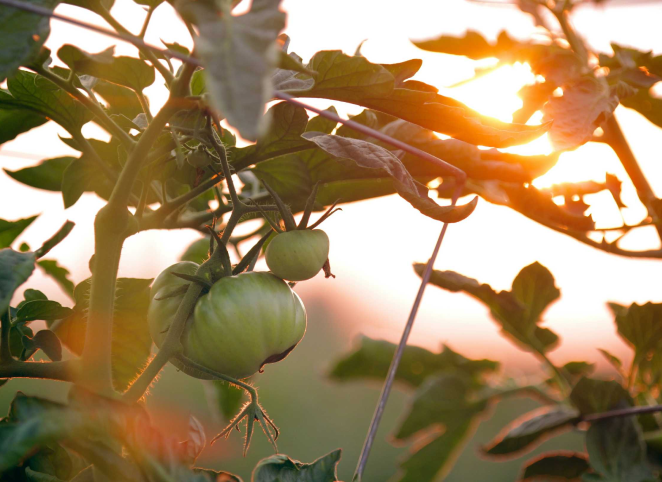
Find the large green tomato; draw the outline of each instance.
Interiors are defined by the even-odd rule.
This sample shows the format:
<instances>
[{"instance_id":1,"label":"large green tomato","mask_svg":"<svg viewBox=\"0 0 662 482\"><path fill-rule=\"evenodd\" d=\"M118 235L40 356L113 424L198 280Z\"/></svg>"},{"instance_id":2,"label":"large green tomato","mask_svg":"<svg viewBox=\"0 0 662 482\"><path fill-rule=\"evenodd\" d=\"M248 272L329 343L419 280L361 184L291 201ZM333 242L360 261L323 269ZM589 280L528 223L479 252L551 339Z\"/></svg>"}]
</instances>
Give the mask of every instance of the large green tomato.
<instances>
[{"instance_id":1,"label":"large green tomato","mask_svg":"<svg viewBox=\"0 0 662 482\"><path fill-rule=\"evenodd\" d=\"M268 245L266 251L266 262L272 273L283 279L291 281L301 281L309 279L319 273L328 258L329 250L329 238L323 230L294 230L277 234Z\"/></svg>"},{"instance_id":2,"label":"large green tomato","mask_svg":"<svg viewBox=\"0 0 662 482\"><path fill-rule=\"evenodd\" d=\"M303 303L284 281L269 273L261 272L249 272L223 278L216 282L208 293L199 298L182 340L185 356L197 363L220 373L239 379L253 375L266 364L283 360L302 338L306 328L306 313ZM152 288L148 318L152 339L160 348L184 294L159 300L188 282L173 275L172 272L194 274L199 265L191 262L180 262L166 269L157 277ZM176 366L186 372L200 378L211 378L205 376L175 362Z\"/></svg>"}]
</instances>

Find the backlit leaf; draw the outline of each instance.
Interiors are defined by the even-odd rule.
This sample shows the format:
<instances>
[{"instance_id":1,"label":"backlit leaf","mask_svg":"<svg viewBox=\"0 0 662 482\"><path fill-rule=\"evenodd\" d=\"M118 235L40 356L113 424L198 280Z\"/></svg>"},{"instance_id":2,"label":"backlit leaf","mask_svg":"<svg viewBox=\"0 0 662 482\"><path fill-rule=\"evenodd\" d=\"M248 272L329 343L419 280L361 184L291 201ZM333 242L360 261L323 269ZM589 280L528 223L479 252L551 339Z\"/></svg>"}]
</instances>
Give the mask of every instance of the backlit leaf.
<instances>
[{"instance_id":1,"label":"backlit leaf","mask_svg":"<svg viewBox=\"0 0 662 482\"><path fill-rule=\"evenodd\" d=\"M620 404L632 405L632 400L627 390L615 381L608 381L582 377L574 387L570 395L570 400L575 407L584 415L612 410Z\"/></svg>"},{"instance_id":2,"label":"backlit leaf","mask_svg":"<svg viewBox=\"0 0 662 482\"><path fill-rule=\"evenodd\" d=\"M0 249L3 248L9 247L18 236L39 216L32 216L32 217L10 221L0 219Z\"/></svg>"},{"instance_id":3,"label":"backlit leaf","mask_svg":"<svg viewBox=\"0 0 662 482\"><path fill-rule=\"evenodd\" d=\"M25 282L31 275L34 269L36 259L35 254L31 252L23 253L17 252L5 247L5 249L0 249L0 313L6 313L13 294L17 288Z\"/></svg>"},{"instance_id":4,"label":"backlit leaf","mask_svg":"<svg viewBox=\"0 0 662 482\"><path fill-rule=\"evenodd\" d=\"M521 482L533 482L557 478L561 480L572 480L576 479L589 470L589 465L585 455L578 453L546 453L529 462L525 465L524 471Z\"/></svg>"},{"instance_id":5,"label":"backlit leaf","mask_svg":"<svg viewBox=\"0 0 662 482\"><path fill-rule=\"evenodd\" d=\"M25 168L15 171L4 170L8 175L19 182L35 188L51 191L61 191L62 179L64 171L67 167L74 159L73 157L57 157L59 158L48 159L35 166Z\"/></svg>"}]
</instances>

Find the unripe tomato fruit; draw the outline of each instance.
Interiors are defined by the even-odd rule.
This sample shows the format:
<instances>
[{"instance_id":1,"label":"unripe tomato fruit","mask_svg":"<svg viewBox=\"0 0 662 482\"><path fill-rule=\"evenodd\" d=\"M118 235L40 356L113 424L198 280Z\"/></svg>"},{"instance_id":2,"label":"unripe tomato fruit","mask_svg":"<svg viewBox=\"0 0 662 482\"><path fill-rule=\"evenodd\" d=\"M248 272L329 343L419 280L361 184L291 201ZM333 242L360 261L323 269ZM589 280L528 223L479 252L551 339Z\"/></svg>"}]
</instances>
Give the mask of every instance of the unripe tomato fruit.
<instances>
[{"instance_id":1,"label":"unripe tomato fruit","mask_svg":"<svg viewBox=\"0 0 662 482\"><path fill-rule=\"evenodd\" d=\"M329 238L323 230L296 230L279 233L270 242L266 250L266 263L273 274L285 280L294 281L300 281L307 280L315 276L322 268L328 258L329 250Z\"/></svg>"},{"instance_id":2,"label":"unripe tomato fruit","mask_svg":"<svg viewBox=\"0 0 662 482\"><path fill-rule=\"evenodd\" d=\"M193 361L217 372L239 379L251 376L268 363L274 363L285 358L303 337L306 327L306 313L303 303L284 281L269 273L263 272L250 272L223 278L215 283L208 293L199 298L182 339L184 355ZM188 282L173 275L172 272L194 274L199 266L191 262L180 262L166 269L157 277L152 288L148 317L150 331L155 344L160 347L174 318L183 294L160 300L155 299L168 294ZM179 363L174 364L188 374L202 378L207 378L188 369Z\"/></svg>"}]
</instances>

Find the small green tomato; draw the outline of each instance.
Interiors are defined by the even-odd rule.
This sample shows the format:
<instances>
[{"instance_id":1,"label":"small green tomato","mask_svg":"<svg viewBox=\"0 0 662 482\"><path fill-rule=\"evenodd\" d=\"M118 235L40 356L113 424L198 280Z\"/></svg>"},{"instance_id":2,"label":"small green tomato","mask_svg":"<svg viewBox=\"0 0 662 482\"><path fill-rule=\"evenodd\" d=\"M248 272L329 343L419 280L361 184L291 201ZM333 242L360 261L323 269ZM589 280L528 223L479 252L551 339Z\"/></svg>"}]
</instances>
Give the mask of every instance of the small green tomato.
<instances>
[{"instance_id":1,"label":"small green tomato","mask_svg":"<svg viewBox=\"0 0 662 482\"><path fill-rule=\"evenodd\" d=\"M320 229L307 230L296 230L279 233L270 242L266 250L266 263L273 274L285 280L294 281L301 281L310 279L320 272L329 255L329 239L326 233Z\"/></svg>"}]
</instances>

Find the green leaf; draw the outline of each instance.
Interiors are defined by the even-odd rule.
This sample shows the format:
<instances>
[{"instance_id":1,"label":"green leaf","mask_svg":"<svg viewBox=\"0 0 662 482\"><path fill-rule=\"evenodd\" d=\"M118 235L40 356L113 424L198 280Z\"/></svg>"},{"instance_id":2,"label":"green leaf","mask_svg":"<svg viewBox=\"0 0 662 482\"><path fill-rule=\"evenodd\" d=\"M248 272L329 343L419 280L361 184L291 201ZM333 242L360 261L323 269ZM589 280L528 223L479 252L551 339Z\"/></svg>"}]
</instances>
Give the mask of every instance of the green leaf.
<instances>
[{"instance_id":1,"label":"green leaf","mask_svg":"<svg viewBox=\"0 0 662 482\"><path fill-rule=\"evenodd\" d=\"M595 413L603 412L614 409L617 405L622 404L632 405L632 400L627 390L615 381L610 381L600 380L582 377L574 387L570 395L570 400L575 407L584 415Z\"/></svg>"},{"instance_id":2,"label":"green leaf","mask_svg":"<svg viewBox=\"0 0 662 482\"><path fill-rule=\"evenodd\" d=\"M143 111L141 104L134 92L129 89L113 83L99 80L94 87L94 91L98 94L108 103L109 107L108 114L123 115L129 119L133 119Z\"/></svg>"},{"instance_id":3,"label":"green leaf","mask_svg":"<svg viewBox=\"0 0 662 482\"><path fill-rule=\"evenodd\" d=\"M17 252L7 248L0 250L0 314L6 313L13 294L17 288L25 282L31 275L34 269L36 258L33 252L23 253Z\"/></svg>"},{"instance_id":4,"label":"green leaf","mask_svg":"<svg viewBox=\"0 0 662 482\"><path fill-rule=\"evenodd\" d=\"M441 373L427 379L417 390L407 414L393 436L399 440L406 440L418 432L439 424L444 426L471 419L486 409L489 403L487 399L471 400L470 396L471 382L463 375L454 373Z\"/></svg>"},{"instance_id":5,"label":"green leaf","mask_svg":"<svg viewBox=\"0 0 662 482\"><path fill-rule=\"evenodd\" d=\"M307 464L294 460L283 454L277 454L261 460L256 466L252 475L252 482L273 482L277 481L298 482L333 482L338 481L337 474L337 465L341 456L341 450L339 449L321 457L309 464Z\"/></svg>"},{"instance_id":6,"label":"green leaf","mask_svg":"<svg viewBox=\"0 0 662 482\"><path fill-rule=\"evenodd\" d=\"M21 112L28 111L48 118L59 124L70 132L79 132L82 126L92 119L92 115L82 104L51 82L42 77L27 71L20 70L7 80L8 92L0 89L0 110Z\"/></svg>"},{"instance_id":7,"label":"green leaf","mask_svg":"<svg viewBox=\"0 0 662 482\"><path fill-rule=\"evenodd\" d=\"M395 187L400 195L423 214L439 221L446 222L458 222L469 216L473 211L477 202L477 197L466 205L455 207L438 205L428 197L426 188L415 181L398 158L391 152L375 144L365 141L329 135L317 135L317 133L307 133L302 136L313 142L319 147L342 163L374 170L388 175L393 178Z\"/></svg>"},{"instance_id":8,"label":"green leaf","mask_svg":"<svg viewBox=\"0 0 662 482\"><path fill-rule=\"evenodd\" d=\"M474 31L469 30L461 37L442 35L433 39L421 41L412 41L412 43L422 50L453 55L461 55L476 60L494 57L498 57L509 50L512 45L504 45L503 41L494 45L490 44L482 35Z\"/></svg>"},{"instance_id":9,"label":"green leaf","mask_svg":"<svg viewBox=\"0 0 662 482\"><path fill-rule=\"evenodd\" d=\"M591 374L595 369L595 364L582 361L577 361L573 362L569 362L562 366L562 370L564 371L572 377L578 377L587 376Z\"/></svg>"},{"instance_id":10,"label":"green leaf","mask_svg":"<svg viewBox=\"0 0 662 482\"><path fill-rule=\"evenodd\" d=\"M433 374L441 372L458 372L465 375L477 385L482 385L479 378L484 374L496 371L499 367L499 363L487 359L479 360L468 359L445 345L440 353L433 353L423 348L409 345L405 349L396 374L396 380L411 386L416 387ZM381 340L374 340L367 337L361 337L357 349L335 363L329 375L332 379L340 381L348 381L360 379L384 380L396 349L396 344Z\"/></svg>"},{"instance_id":11,"label":"green leaf","mask_svg":"<svg viewBox=\"0 0 662 482\"><path fill-rule=\"evenodd\" d=\"M147 87L153 84L155 80L155 70L153 66L149 65L143 60L131 57L113 57L113 47L97 54L89 54L72 45L64 45L58 51L58 56L70 69L79 74L89 75L136 91L141 92Z\"/></svg>"},{"instance_id":12,"label":"green leaf","mask_svg":"<svg viewBox=\"0 0 662 482\"><path fill-rule=\"evenodd\" d=\"M16 322L29 322L37 320L53 321L67 317L71 314L71 309L64 307L58 302L51 300L35 300L31 301L28 301L19 306L16 316Z\"/></svg>"},{"instance_id":13,"label":"green leaf","mask_svg":"<svg viewBox=\"0 0 662 482\"><path fill-rule=\"evenodd\" d=\"M331 134L336 127L337 126L337 122L326 118L320 115L314 117L309 120L305 130L307 132L320 132L326 134ZM325 110L334 114L337 114L337 109L333 106L331 106Z\"/></svg>"},{"instance_id":14,"label":"green leaf","mask_svg":"<svg viewBox=\"0 0 662 482\"><path fill-rule=\"evenodd\" d=\"M204 237L195 241L191 244L189 246L183 254L180 259L182 261L191 261L200 264L209 258L209 252L210 242L208 237Z\"/></svg>"},{"instance_id":15,"label":"green leaf","mask_svg":"<svg viewBox=\"0 0 662 482\"><path fill-rule=\"evenodd\" d=\"M607 350L603 349L597 349L609 363L620 373L623 367L623 364L621 360L616 356Z\"/></svg>"},{"instance_id":16,"label":"green leaf","mask_svg":"<svg viewBox=\"0 0 662 482\"><path fill-rule=\"evenodd\" d=\"M564 453L545 453L525 465L521 482L531 482L543 480L556 480L557 478L561 480L572 480L576 479L589 470L589 465L585 455L577 453L568 454Z\"/></svg>"},{"instance_id":17,"label":"green leaf","mask_svg":"<svg viewBox=\"0 0 662 482\"><path fill-rule=\"evenodd\" d=\"M362 57L350 57L339 51L323 51L315 54L306 67L319 73L316 78L289 71L279 71L274 78L276 88L295 96L324 98L351 103L382 112L473 144L497 147L505 147L526 143L542 135L550 126L529 126L505 123L482 115L456 100L442 96L421 83L403 82L406 75L414 75L416 64L406 64L406 68L401 68L394 70L399 76L397 85L396 79L386 66L372 64Z\"/></svg>"},{"instance_id":18,"label":"green leaf","mask_svg":"<svg viewBox=\"0 0 662 482\"><path fill-rule=\"evenodd\" d=\"M74 284L68 277L70 273L67 269L59 265L56 260L46 260L42 259L37 262L37 264L44 272L46 274L55 280L56 282L69 297L73 298L74 290Z\"/></svg>"},{"instance_id":19,"label":"green leaf","mask_svg":"<svg viewBox=\"0 0 662 482\"><path fill-rule=\"evenodd\" d=\"M204 474L209 476L211 481L218 482L243 482L241 478L233 474L227 472L201 468L193 467L193 472L197 474Z\"/></svg>"},{"instance_id":20,"label":"green leaf","mask_svg":"<svg viewBox=\"0 0 662 482\"><path fill-rule=\"evenodd\" d=\"M551 142L555 150L564 150L576 148L591 139L594 131L604 123L612 114L622 97L626 97L633 92L622 88L623 83L613 87L606 86L604 82L591 76L582 78L564 87L562 97L554 97L543 107L544 121L553 121L549 136Z\"/></svg>"},{"instance_id":21,"label":"green leaf","mask_svg":"<svg viewBox=\"0 0 662 482\"><path fill-rule=\"evenodd\" d=\"M625 307L614 303L607 303L614 315L619 335L635 350L635 365L641 362L662 344L662 304L649 303L643 305L633 304L629 307Z\"/></svg>"},{"instance_id":22,"label":"green leaf","mask_svg":"<svg viewBox=\"0 0 662 482\"><path fill-rule=\"evenodd\" d=\"M19 66L29 64L39 53L42 46L50 34L50 19L46 17L7 6L3 6L0 10L0 44L2 48L0 52L0 83L13 74ZM29 4L51 10L58 4L58 0L31 0Z\"/></svg>"},{"instance_id":23,"label":"green leaf","mask_svg":"<svg viewBox=\"0 0 662 482\"><path fill-rule=\"evenodd\" d=\"M26 185L40 189L51 191L60 191L61 187L63 174L65 169L74 159L73 157L59 157L46 160L35 166L25 168L15 171L4 170L10 177Z\"/></svg>"},{"instance_id":24,"label":"green leaf","mask_svg":"<svg viewBox=\"0 0 662 482\"><path fill-rule=\"evenodd\" d=\"M197 3L190 2L183 7L197 22L200 34L196 42L196 49L205 67L205 83L214 105L227 119L230 125L236 128L242 136L248 140L255 140L264 127L264 105L271 97L272 93L269 81L277 61L278 51L276 41L278 34L285 26L285 14L279 10L280 0L262 0L253 2L248 12L239 16L231 16L229 10L221 16L209 8Z\"/></svg>"},{"instance_id":25,"label":"green leaf","mask_svg":"<svg viewBox=\"0 0 662 482\"><path fill-rule=\"evenodd\" d=\"M558 341L558 337L550 330L539 326L540 318L547 306L559 297L559 290L555 287L553 277L545 267L536 262L522 269L513 282L512 291L497 292L490 286L452 271L442 271L434 270L430 279L431 284L452 292L465 292L485 304L490 310L492 317L501 327L504 333L517 342L527 348L543 352L551 350ZM424 264L415 264L414 269L420 277L425 269Z\"/></svg>"},{"instance_id":26,"label":"green leaf","mask_svg":"<svg viewBox=\"0 0 662 482\"><path fill-rule=\"evenodd\" d=\"M257 163L261 161L302 150L315 148L314 144L300 136L306 131L308 116L304 108L286 102L282 102L270 108L267 115L271 120L268 130L262 134L254 145L234 150L233 165L238 169L244 166Z\"/></svg>"},{"instance_id":27,"label":"green leaf","mask_svg":"<svg viewBox=\"0 0 662 482\"><path fill-rule=\"evenodd\" d=\"M39 216L37 215L30 217L21 219L14 221L7 221L0 218L0 248L4 248L9 247L18 236Z\"/></svg>"},{"instance_id":28,"label":"green leaf","mask_svg":"<svg viewBox=\"0 0 662 482\"><path fill-rule=\"evenodd\" d=\"M228 421L232 420L238 412L244 400L244 391L241 389L222 380L215 380L211 381L203 381L203 383L208 383L210 386L213 393L216 404L211 409L218 412Z\"/></svg>"},{"instance_id":29,"label":"green leaf","mask_svg":"<svg viewBox=\"0 0 662 482\"><path fill-rule=\"evenodd\" d=\"M53 361L60 361L62 358L62 349L60 341L55 333L48 329L44 329L37 332L31 339L27 338L23 339L24 346L29 350L35 350L40 349ZM26 346L26 339L30 341Z\"/></svg>"},{"instance_id":30,"label":"green leaf","mask_svg":"<svg viewBox=\"0 0 662 482\"><path fill-rule=\"evenodd\" d=\"M29 110L12 109L6 110L0 108L0 144L12 140L21 134L46 123L48 119L42 115L33 112Z\"/></svg>"},{"instance_id":31,"label":"green leaf","mask_svg":"<svg viewBox=\"0 0 662 482\"><path fill-rule=\"evenodd\" d=\"M561 430L567 428L580 420L579 412L572 408L561 405L551 408L544 407L541 409L530 412L515 420L498 435L495 440L483 449L484 453L489 455L498 456L509 454L520 454L524 451L529 451L533 449L534 445L549 437L557 434Z\"/></svg>"},{"instance_id":32,"label":"green leaf","mask_svg":"<svg viewBox=\"0 0 662 482\"><path fill-rule=\"evenodd\" d=\"M586 446L591 467L601 475L591 479L605 482L653 482L656 478L646 460L646 450L641 429L634 417L623 417L604 420L593 423L586 434Z\"/></svg>"},{"instance_id":33,"label":"green leaf","mask_svg":"<svg viewBox=\"0 0 662 482\"><path fill-rule=\"evenodd\" d=\"M95 163L91 159L84 155L83 157L75 159L68 165L63 174L61 188L65 210L74 205L80 198L84 192L96 192L103 198L107 199L112 191L113 185Z\"/></svg>"},{"instance_id":34,"label":"green leaf","mask_svg":"<svg viewBox=\"0 0 662 482\"><path fill-rule=\"evenodd\" d=\"M443 433L416 451L401 463L402 474L397 482L430 482L444 478L451 469L456 456L462 448L465 442L470 438L474 424L471 419L463 419L448 423Z\"/></svg>"},{"instance_id":35,"label":"green leaf","mask_svg":"<svg viewBox=\"0 0 662 482\"><path fill-rule=\"evenodd\" d=\"M149 358L152 342L147 321L147 311L149 303L149 294L151 279L118 278L116 286L116 295L114 311L112 350L112 365L114 385L117 390L124 391L128 386L142 370ZM65 319L53 329L63 343L76 354L81 354L84 344L89 300L90 278L76 285L74 295L76 303L70 316Z\"/></svg>"}]
</instances>

